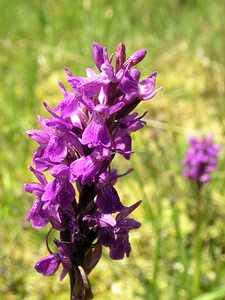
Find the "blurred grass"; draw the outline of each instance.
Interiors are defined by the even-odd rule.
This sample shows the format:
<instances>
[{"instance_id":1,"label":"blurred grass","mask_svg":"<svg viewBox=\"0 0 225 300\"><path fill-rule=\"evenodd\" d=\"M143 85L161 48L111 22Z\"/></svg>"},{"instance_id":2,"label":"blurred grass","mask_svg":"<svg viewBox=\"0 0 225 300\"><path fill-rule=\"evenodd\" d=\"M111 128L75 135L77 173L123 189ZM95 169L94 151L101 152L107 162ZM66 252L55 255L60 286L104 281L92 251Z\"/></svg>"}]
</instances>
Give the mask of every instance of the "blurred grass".
<instances>
[{"instance_id":1,"label":"blurred grass","mask_svg":"<svg viewBox=\"0 0 225 300\"><path fill-rule=\"evenodd\" d=\"M26 166L31 163L31 156L36 146L24 134L25 130L37 127L36 114L44 114L41 101L45 100L52 106L60 101L61 97L57 84L59 80L65 81L64 66L68 66L78 75L84 74L85 67L93 65L91 58L91 44L95 40L107 46L110 52L114 51L117 44L122 41L126 44L128 55L140 47L148 48L148 56L141 64L143 77L155 70L159 71L158 84L165 88L152 102L146 102L140 107L140 111L147 110L151 111L146 117L149 126L134 137L134 148L136 153L130 162L120 161L116 163L124 171L129 164L135 168L134 173L118 182L118 187L121 197L128 204L142 198L144 204L135 215L143 224L141 229L130 234L133 247L132 258L119 262L110 261L105 250L104 257L92 275L96 299L113 299L117 297L130 300L137 299L193 299L191 292L191 282L194 270L191 255L194 207L193 191L190 185L182 177L182 160L187 147L187 137L191 134L203 134L214 133L216 141L224 145L225 127L224 84L224 32L223 20L224 1L180 0L99 1L63 0L32 1L0 0L0 65L1 69L0 94L1 131L0 166L0 218L1 222L0 243L0 298L6 300L22 299L31 300L63 299L67 299L68 280L59 284L57 275L52 278L43 278L32 269L36 259L47 254L43 240L47 230L34 231L24 218L31 206L34 198L26 196L22 189L23 182L32 180ZM204 190L204 197L206 205L203 258L202 295L198 299L224 299L225 272L224 203L224 151L221 152L218 171L214 175L213 181Z\"/></svg>"}]
</instances>

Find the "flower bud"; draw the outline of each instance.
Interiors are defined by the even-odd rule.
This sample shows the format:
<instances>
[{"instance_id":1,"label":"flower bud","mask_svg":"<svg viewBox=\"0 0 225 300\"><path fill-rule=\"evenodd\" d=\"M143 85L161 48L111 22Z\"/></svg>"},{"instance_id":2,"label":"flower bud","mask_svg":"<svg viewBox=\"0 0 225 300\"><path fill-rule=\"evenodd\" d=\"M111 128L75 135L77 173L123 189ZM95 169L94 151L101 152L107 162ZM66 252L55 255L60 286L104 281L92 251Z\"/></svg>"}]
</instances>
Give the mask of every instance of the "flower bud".
<instances>
[{"instance_id":1,"label":"flower bud","mask_svg":"<svg viewBox=\"0 0 225 300\"><path fill-rule=\"evenodd\" d=\"M132 54L127 60L124 64L124 66L129 66L129 68L130 68L137 64L141 61L143 60L147 53L147 50L145 49L141 49L137 51Z\"/></svg>"},{"instance_id":2,"label":"flower bud","mask_svg":"<svg viewBox=\"0 0 225 300\"><path fill-rule=\"evenodd\" d=\"M126 49L125 45L121 42L118 46L116 52L116 72L121 69L126 59Z\"/></svg>"}]
</instances>

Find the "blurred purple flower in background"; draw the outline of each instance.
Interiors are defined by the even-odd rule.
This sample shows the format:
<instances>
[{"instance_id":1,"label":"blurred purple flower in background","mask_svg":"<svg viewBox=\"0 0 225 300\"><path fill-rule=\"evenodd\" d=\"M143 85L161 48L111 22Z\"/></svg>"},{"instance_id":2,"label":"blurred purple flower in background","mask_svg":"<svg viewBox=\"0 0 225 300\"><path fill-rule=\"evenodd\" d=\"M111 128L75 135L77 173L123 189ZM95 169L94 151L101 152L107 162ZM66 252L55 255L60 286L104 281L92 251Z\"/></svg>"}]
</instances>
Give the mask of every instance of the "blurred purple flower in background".
<instances>
[{"instance_id":1,"label":"blurred purple flower in background","mask_svg":"<svg viewBox=\"0 0 225 300\"><path fill-rule=\"evenodd\" d=\"M186 154L186 158L183 162L185 168L183 174L187 179L194 181L200 186L208 183L211 179L211 173L217 169L217 160L221 147L219 144L214 144L212 135L206 137L190 137L189 140L190 147Z\"/></svg>"},{"instance_id":2,"label":"blurred purple flower in background","mask_svg":"<svg viewBox=\"0 0 225 300\"><path fill-rule=\"evenodd\" d=\"M54 274L62 264L63 268L61 279L69 272L71 284L71 299L87 300L92 298L91 288L87 276L97 263L101 256L102 246L109 247L111 259L122 259L124 255L129 256L131 251L131 246L129 240L129 231L138 228L142 224L127 216L140 205L140 201L128 207L124 206L114 186L119 177L129 174L132 170L130 169L122 175L117 175L117 170L111 168L111 163L117 153L129 160L132 153L132 143L131 134L139 130L145 126L146 122L141 119L146 115L139 116L136 112L131 113L142 100L148 100L154 97L162 88L154 90L155 86L157 73L155 72L146 79L139 82L141 71L131 68L144 58L147 51L143 48L126 59L126 49L124 44L120 43L116 52L115 69L112 65L112 58L108 56L107 49L99 44L93 43L93 54L94 62L99 72L98 74L90 68L86 69L87 77L77 77L66 67L67 80L73 92L68 92L62 83L58 83L65 98L52 111L45 102L45 107L52 117L45 120L38 116L42 130L30 130L26 133L40 145L33 156L34 167L29 168L41 183L31 183L25 184L25 191L34 194L37 198L27 218L34 228L41 228L50 223L52 228L59 231L60 240L54 240L57 247L57 252L53 254L48 245L49 233L47 237L47 245L50 255L39 260L35 266L36 270L46 276ZM53 178L49 181L49 176L44 176L44 171L48 171ZM117 214L115 218L113 214Z\"/></svg>"}]
</instances>

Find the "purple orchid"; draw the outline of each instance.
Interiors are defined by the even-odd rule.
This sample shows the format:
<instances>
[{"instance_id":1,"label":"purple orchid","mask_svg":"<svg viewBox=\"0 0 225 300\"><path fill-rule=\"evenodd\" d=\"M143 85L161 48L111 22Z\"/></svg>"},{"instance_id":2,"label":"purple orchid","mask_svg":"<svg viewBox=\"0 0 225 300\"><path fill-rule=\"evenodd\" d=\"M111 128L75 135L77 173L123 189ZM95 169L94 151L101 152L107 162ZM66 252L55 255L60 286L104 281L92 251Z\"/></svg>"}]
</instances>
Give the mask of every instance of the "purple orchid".
<instances>
[{"instance_id":1,"label":"purple orchid","mask_svg":"<svg viewBox=\"0 0 225 300\"><path fill-rule=\"evenodd\" d=\"M58 269L61 263L63 267L63 269L60 276L60 280L64 280L63 279L70 270L72 267L72 262L70 258L70 251L67 245L62 242L56 240L54 241L58 249L59 253L54 254L50 254L50 255L39 260L35 265L35 269L40 273L41 273L46 276L50 276L54 274Z\"/></svg>"},{"instance_id":2,"label":"purple orchid","mask_svg":"<svg viewBox=\"0 0 225 300\"><path fill-rule=\"evenodd\" d=\"M105 162L108 157L108 160L111 154L111 151L106 148L98 147L89 155L81 158L80 158L74 161L70 166L71 172L73 176L74 180L73 181L77 180L77 179L81 180L81 185L87 184L91 185L90 184L95 181L96 176L100 171L103 166L104 160Z\"/></svg>"},{"instance_id":3,"label":"purple orchid","mask_svg":"<svg viewBox=\"0 0 225 300\"><path fill-rule=\"evenodd\" d=\"M41 171L49 169L57 163L61 162L65 160L71 148L75 148L82 153L82 148L77 136L72 132L73 125L67 121L59 118L60 117L44 120L39 116L38 119L44 131L38 130L31 130L27 131L28 135L40 144L40 146L36 152L33 159L37 169Z\"/></svg>"},{"instance_id":4,"label":"purple orchid","mask_svg":"<svg viewBox=\"0 0 225 300\"><path fill-rule=\"evenodd\" d=\"M104 104L99 104L95 106L97 107L93 107L92 112L92 119L90 123L86 128L83 133L82 138L82 143L84 144L88 144L89 147L94 147L102 145L105 147L109 147L111 143L111 138L109 130L107 126L106 121L115 113L123 107L124 103L121 102L114 105L110 107Z\"/></svg>"},{"instance_id":5,"label":"purple orchid","mask_svg":"<svg viewBox=\"0 0 225 300\"><path fill-rule=\"evenodd\" d=\"M41 259L36 263L35 268L39 273L41 273L46 276L50 276L54 274L58 269L61 262L59 255L60 254L52 254L48 256Z\"/></svg>"},{"instance_id":6,"label":"purple orchid","mask_svg":"<svg viewBox=\"0 0 225 300\"><path fill-rule=\"evenodd\" d=\"M133 73L130 74L129 71L126 71L121 81L120 86L121 90L126 94L132 94L133 96L143 100L147 100L151 99L162 89L161 87L154 91L156 80L157 72L156 72L151 75L146 79L138 83L139 76L137 76L137 72Z\"/></svg>"},{"instance_id":7,"label":"purple orchid","mask_svg":"<svg viewBox=\"0 0 225 300\"><path fill-rule=\"evenodd\" d=\"M117 169L111 169L110 171L104 172L99 176L98 181L96 184L97 189L97 193L96 202L100 212L111 214L115 212L121 211L124 207L120 200L119 196L116 190L113 185L115 185L117 178L119 178L128 174L133 170L129 169L126 173L119 175L117 173Z\"/></svg>"},{"instance_id":8,"label":"purple orchid","mask_svg":"<svg viewBox=\"0 0 225 300\"><path fill-rule=\"evenodd\" d=\"M112 214L114 212L120 211L123 207L118 194L116 190L113 186L116 182L118 176L117 174L117 170L115 169L110 170L110 171L102 173L99 177L98 184L97 182L96 186L98 190L97 193L96 202L98 207L101 212L106 213Z\"/></svg>"},{"instance_id":9,"label":"purple orchid","mask_svg":"<svg viewBox=\"0 0 225 300\"><path fill-rule=\"evenodd\" d=\"M190 147L186 155L184 162L185 169L183 175L188 179L196 182L200 186L208 183L211 179L211 173L217 169L217 158L219 154L221 147L219 144L213 144L213 136L209 136L200 138L196 137L190 137L189 141Z\"/></svg>"},{"instance_id":10,"label":"purple orchid","mask_svg":"<svg viewBox=\"0 0 225 300\"><path fill-rule=\"evenodd\" d=\"M130 173L131 169L119 176L117 170L111 168L111 162L118 153L128 160L133 152L131 134L139 130L145 126L146 122L142 120L146 113L140 116L132 110L142 101L153 98L162 88L155 89L156 79L156 72L144 80L140 80L141 74L139 70L134 68L145 56L147 52L144 48L135 52L126 59L126 46L122 43L118 44L114 68L111 55L109 58L107 49L98 43L93 44L93 57L97 72L91 68L86 68L86 77L77 77L67 68L65 69L70 90L66 90L62 82L58 83L63 95L62 101L51 110L45 102L44 106L51 116L47 119L37 118L43 130L30 130L26 133L40 145L34 154L33 161L35 168L29 167L39 181L25 184L25 190L37 197L27 219L32 222L32 227L39 228L51 223L51 230L59 231L59 239L54 241L58 250L57 254L51 251L48 244L49 234L46 239L47 245L50 255L39 260L35 266L36 270L46 276L52 276L62 264L61 281L68 273L71 280L71 299L88 300L92 298L91 287L87 276L99 261L102 253L102 246L109 248L111 259L120 259L130 255L131 247L129 240L129 234L130 230L139 228L141 224L128 216L140 205L140 201L128 207L123 204L115 187L117 179ZM44 172L49 172L45 178Z\"/></svg>"},{"instance_id":11,"label":"purple orchid","mask_svg":"<svg viewBox=\"0 0 225 300\"><path fill-rule=\"evenodd\" d=\"M97 229L99 238L103 245L110 248L110 257L114 259L122 259L125 253L129 257L131 249L129 241L128 234L130 230L139 228L141 225L140 223L131 218L126 217L131 213L140 205L141 200L129 207L124 207L118 214L115 220L110 213L102 213L98 212L94 215L85 216L84 220L94 221L93 225L96 231Z\"/></svg>"},{"instance_id":12,"label":"purple orchid","mask_svg":"<svg viewBox=\"0 0 225 300\"><path fill-rule=\"evenodd\" d=\"M107 48L104 47L96 42L94 42L93 45L93 59L95 64L99 70L99 71L101 70L101 66L107 61L108 61L108 57Z\"/></svg>"},{"instance_id":13,"label":"purple orchid","mask_svg":"<svg viewBox=\"0 0 225 300\"><path fill-rule=\"evenodd\" d=\"M48 207L50 205L57 205L57 204L64 208L66 207L74 201L75 197L75 191L73 186L66 178L58 177L46 185L44 194L42 196L42 201L45 202L44 207Z\"/></svg>"},{"instance_id":14,"label":"purple orchid","mask_svg":"<svg viewBox=\"0 0 225 300\"><path fill-rule=\"evenodd\" d=\"M44 194L46 185L47 185L47 181L44 175L40 172L31 167L30 168L30 169L34 174L36 176L40 183L32 182L33 183L24 184L24 187L25 191L31 193L37 197L31 210L27 216L27 220L32 222L32 226L35 228L40 228L45 226L48 222L48 216L47 212L43 209L44 203L42 200L42 195Z\"/></svg>"},{"instance_id":15,"label":"purple orchid","mask_svg":"<svg viewBox=\"0 0 225 300\"><path fill-rule=\"evenodd\" d=\"M126 159L130 159L130 157L132 153L132 142L131 133L136 131L142 128L146 125L145 121L141 120L144 116L146 113L138 118L138 113L134 113L132 114L120 119L119 124L119 129L115 134L114 143L114 147L118 153L121 153Z\"/></svg>"}]
</instances>

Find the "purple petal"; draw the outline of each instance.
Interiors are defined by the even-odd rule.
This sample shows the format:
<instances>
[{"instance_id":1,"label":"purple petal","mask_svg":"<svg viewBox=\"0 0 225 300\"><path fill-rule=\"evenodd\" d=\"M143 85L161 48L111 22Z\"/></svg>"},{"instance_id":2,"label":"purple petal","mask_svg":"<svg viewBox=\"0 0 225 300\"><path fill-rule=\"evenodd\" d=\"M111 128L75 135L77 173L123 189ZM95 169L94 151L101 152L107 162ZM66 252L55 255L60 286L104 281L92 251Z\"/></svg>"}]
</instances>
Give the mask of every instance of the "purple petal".
<instances>
[{"instance_id":1,"label":"purple petal","mask_svg":"<svg viewBox=\"0 0 225 300\"><path fill-rule=\"evenodd\" d=\"M41 184L44 186L47 184L47 181L44 174L41 172L37 170L35 170L31 165L29 168L34 174Z\"/></svg>"},{"instance_id":2,"label":"purple petal","mask_svg":"<svg viewBox=\"0 0 225 300\"><path fill-rule=\"evenodd\" d=\"M116 79L114 75L114 70L111 64L109 63L104 63L103 65L102 63L101 70L101 75L104 79L105 80L114 81L114 79Z\"/></svg>"},{"instance_id":3,"label":"purple petal","mask_svg":"<svg viewBox=\"0 0 225 300\"><path fill-rule=\"evenodd\" d=\"M70 172L69 166L61 164L57 165L55 165L51 170L52 177L53 176L55 177L59 176L63 176L67 178L69 178Z\"/></svg>"},{"instance_id":4,"label":"purple petal","mask_svg":"<svg viewBox=\"0 0 225 300\"><path fill-rule=\"evenodd\" d=\"M52 254L52 255L45 257L41 259L36 263L35 268L38 272L43 274L45 276L50 276L54 274L58 269L60 264L60 259L58 254Z\"/></svg>"},{"instance_id":5,"label":"purple petal","mask_svg":"<svg viewBox=\"0 0 225 300\"><path fill-rule=\"evenodd\" d=\"M61 91L65 97L67 94L67 92L65 87L63 83L62 82L58 82L59 88L60 86Z\"/></svg>"},{"instance_id":6,"label":"purple petal","mask_svg":"<svg viewBox=\"0 0 225 300\"><path fill-rule=\"evenodd\" d=\"M74 201L75 195L75 191L72 185L67 179L59 177L57 177L54 181L49 183L45 188L45 191L42 197L42 201L48 202L50 204L59 204L62 208L66 208L70 203ZM48 205L47 202L46 205Z\"/></svg>"},{"instance_id":7,"label":"purple petal","mask_svg":"<svg viewBox=\"0 0 225 300\"><path fill-rule=\"evenodd\" d=\"M142 100L149 100L153 98L154 98L154 96L164 88L160 87L159 88L154 91L155 92L149 93L147 90L143 95L142 97L141 95Z\"/></svg>"},{"instance_id":8,"label":"purple petal","mask_svg":"<svg viewBox=\"0 0 225 300\"><path fill-rule=\"evenodd\" d=\"M42 201L52 202L56 199L58 191L58 187L55 180L52 180L54 181L48 183L45 188L45 191L42 197Z\"/></svg>"},{"instance_id":9,"label":"purple petal","mask_svg":"<svg viewBox=\"0 0 225 300\"><path fill-rule=\"evenodd\" d=\"M63 269L60 275L60 281L62 281L68 273L68 269L64 267L63 268Z\"/></svg>"},{"instance_id":10,"label":"purple petal","mask_svg":"<svg viewBox=\"0 0 225 300\"><path fill-rule=\"evenodd\" d=\"M41 196L43 194L44 190L43 186L39 183L34 182L30 183L24 184L24 190L29 193L39 196Z\"/></svg>"},{"instance_id":11,"label":"purple petal","mask_svg":"<svg viewBox=\"0 0 225 300\"><path fill-rule=\"evenodd\" d=\"M128 128L128 132L131 132L129 133L137 131L143 128L146 124L146 122L142 120L138 119L134 121L133 124L131 124Z\"/></svg>"},{"instance_id":12,"label":"purple petal","mask_svg":"<svg viewBox=\"0 0 225 300\"><path fill-rule=\"evenodd\" d=\"M124 102L121 102L117 103L114 105L110 107L110 115L114 114L115 113L121 109L125 104Z\"/></svg>"},{"instance_id":13,"label":"purple petal","mask_svg":"<svg viewBox=\"0 0 225 300\"><path fill-rule=\"evenodd\" d=\"M95 177L99 171L102 165L102 160L104 159L98 159L93 155L92 155L78 159L75 161L70 165L71 172L73 176L73 180L80 179L82 184L90 184L94 181Z\"/></svg>"},{"instance_id":14,"label":"purple petal","mask_svg":"<svg viewBox=\"0 0 225 300\"><path fill-rule=\"evenodd\" d=\"M85 167L85 164L87 164L87 159L89 158L83 157L78 159L73 162L72 163L70 166L71 171L72 175L71 177L73 178L73 182L78 179L82 178L82 177L85 173L85 171L88 172L87 167Z\"/></svg>"},{"instance_id":15,"label":"purple petal","mask_svg":"<svg viewBox=\"0 0 225 300\"><path fill-rule=\"evenodd\" d=\"M146 79L140 82L140 85L147 86L148 86L149 90L153 91L153 90L155 86L157 74L157 72L155 72L152 74Z\"/></svg>"},{"instance_id":16,"label":"purple petal","mask_svg":"<svg viewBox=\"0 0 225 300\"><path fill-rule=\"evenodd\" d=\"M131 69L130 72L130 74L135 80L136 81L138 82L140 78L141 72L137 69Z\"/></svg>"},{"instance_id":17,"label":"purple petal","mask_svg":"<svg viewBox=\"0 0 225 300\"><path fill-rule=\"evenodd\" d=\"M108 247L112 246L115 240L115 237L112 229L110 228L100 228L98 235L98 237L101 242L103 246Z\"/></svg>"},{"instance_id":18,"label":"purple petal","mask_svg":"<svg viewBox=\"0 0 225 300\"><path fill-rule=\"evenodd\" d=\"M92 99L84 95L83 96L81 99L81 101L90 112L91 112L93 111L95 107Z\"/></svg>"},{"instance_id":19,"label":"purple petal","mask_svg":"<svg viewBox=\"0 0 225 300\"><path fill-rule=\"evenodd\" d=\"M124 258L124 254L126 254L127 257L129 257L131 250L131 246L130 246L128 234L119 234L116 239L112 246L110 248L110 257L115 260L122 259Z\"/></svg>"},{"instance_id":20,"label":"purple petal","mask_svg":"<svg viewBox=\"0 0 225 300\"><path fill-rule=\"evenodd\" d=\"M130 230L139 228L141 225L141 223L131 218L125 218L127 219L123 219L117 222L117 226L123 231L123 230L128 231Z\"/></svg>"},{"instance_id":21,"label":"purple petal","mask_svg":"<svg viewBox=\"0 0 225 300\"><path fill-rule=\"evenodd\" d=\"M121 221L122 220L128 216L130 214L140 205L142 201L137 201L136 203L129 207L124 207L122 211L118 214L116 218L117 222Z\"/></svg>"},{"instance_id":22,"label":"purple petal","mask_svg":"<svg viewBox=\"0 0 225 300\"><path fill-rule=\"evenodd\" d=\"M118 169L112 168L110 171L104 172L100 174L99 178L99 182L98 184L99 188L100 188L106 185L106 184L115 185L116 182L118 177L117 170Z\"/></svg>"},{"instance_id":23,"label":"purple petal","mask_svg":"<svg viewBox=\"0 0 225 300\"><path fill-rule=\"evenodd\" d=\"M102 85L102 81L98 79L93 80L89 79L86 79L86 81L82 83L77 86L78 91L84 95L84 96L88 97L92 97L100 92L100 90Z\"/></svg>"},{"instance_id":24,"label":"purple petal","mask_svg":"<svg viewBox=\"0 0 225 300\"><path fill-rule=\"evenodd\" d=\"M49 135L45 132L42 130L29 130L25 132L27 133L27 134L38 143L41 145L43 144L47 144L49 139Z\"/></svg>"},{"instance_id":25,"label":"purple petal","mask_svg":"<svg viewBox=\"0 0 225 300\"><path fill-rule=\"evenodd\" d=\"M138 93L138 82L132 77L131 76L128 72L127 70L124 75L120 83L120 88L123 93L131 94L132 93Z\"/></svg>"},{"instance_id":26,"label":"purple petal","mask_svg":"<svg viewBox=\"0 0 225 300\"><path fill-rule=\"evenodd\" d=\"M86 73L88 78L96 78L97 76L97 75L93 69L91 68L86 68Z\"/></svg>"},{"instance_id":27,"label":"purple petal","mask_svg":"<svg viewBox=\"0 0 225 300\"><path fill-rule=\"evenodd\" d=\"M98 226L102 228L107 227L112 227L116 225L116 220L111 216L113 215L109 214L99 213L97 216L97 220Z\"/></svg>"},{"instance_id":28,"label":"purple petal","mask_svg":"<svg viewBox=\"0 0 225 300\"><path fill-rule=\"evenodd\" d=\"M110 136L109 131L106 124L103 122L98 122L94 120L92 120L88 126L86 128L83 133L82 138L82 142L84 145L86 144L91 147L95 147L101 145L108 147L110 146Z\"/></svg>"},{"instance_id":29,"label":"purple petal","mask_svg":"<svg viewBox=\"0 0 225 300\"><path fill-rule=\"evenodd\" d=\"M64 99L58 106L54 108L54 111L56 111L60 110L60 116L66 117L70 117L74 115L75 114L78 108L78 98L76 94L74 93L67 93L67 94Z\"/></svg>"},{"instance_id":30,"label":"purple petal","mask_svg":"<svg viewBox=\"0 0 225 300\"><path fill-rule=\"evenodd\" d=\"M116 190L112 185L108 184L101 189L99 191L97 195L96 202L101 212L110 214L119 211L121 211L123 207L122 202L121 204L120 199Z\"/></svg>"},{"instance_id":31,"label":"purple petal","mask_svg":"<svg viewBox=\"0 0 225 300\"><path fill-rule=\"evenodd\" d=\"M51 224L53 227L54 228L61 231L64 230L65 230L65 223L63 226L60 212L60 206L58 205L48 205L46 211L48 212L49 216L49 220Z\"/></svg>"},{"instance_id":32,"label":"purple petal","mask_svg":"<svg viewBox=\"0 0 225 300\"><path fill-rule=\"evenodd\" d=\"M114 140L115 145L114 146L115 150L125 157L125 158L129 160L132 152L131 150L132 148L132 140L130 135L128 134L120 134L122 135L117 135L115 139Z\"/></svg>"},{"instance_id":33,"label":"purple petal","mask_svg":"<svg viewBox=\"0 0 225 300\"><path fill-rule=\"evenodd\" d=\"M145 100L152 98L152 94L155 87L157 72L156 72L151 75L145 80L141 81L139 85L139 97Z\"/></svg>"},{"instance_id":34,"label":"purple petal","mask_svg":"<svg viewBox=\"0 0 225 300\"><path fill-rule=\"evenodd\" d=\"M32 222L32 227L38 229L44 227L48 222L47 215L45 211L44 211L42 207L43 205L39 198L34 203L34 204L31 210L27 216L27 220Z\"/></svg>"},{"instance_id":35,"label":"purple petal","mask_svg":"<svg viewBox=\"0 0 225 300\"><path fill-rule=\"evenodd\" d=\"M62 137L60 136L62 136L70 130L72 129L72 125L71 122L67 121L67 122L62 119L60 119L57 117L58 118L54 118L46 120L46 125L52 129L54 134L54 135Z\"/></svg>"},{"instance_id":36,"label":"purple petal","mask_svg":"<svg viewBox=\"0 0 225 300\"><path fill-rule=\"evenodd\" d=\"M71 147L69 148L74 148L81 154L79 155L83 155L83 147L77 136L77 135L72 132L67 132L64 136L64 143L67 144L68 148Z\"/></svg>"},{"instance_id":37,"label":"purple petal","mask_svg":"<svg viewBox=\"0 0 225 300\"><path fill-rule=\"evenodd\" d=\"M40 146L35 152L33 156L33 161L35 165L35 168L39 171L44 171L48 169L49 169L52 164L48 159L43 158L46 147Z\"/></svg>"},{"instance_id":38,"label":"purple petal","mask_svg":"<svg viewBox=\"0 0 225 300\"><path fill-rule=\"evenodd\" d=\"M50 139L48 146L46 147L44 156L47 157L49 157L50 160L54 162L59 162L66 158L67 152L67 148L64 141L62 137L54 136Z\"/></svg>"},{"instance_id":39,"label":"purple petal","mask_svg":"<svg viewBox=\"0 0 225 300\"><path fill-rule=\"evenodd\" d=\"M63 179L62 183L61 184L61 188L60 192L58 196L58 201L61 207L65 208L72 203L75 199L75 190L72 184L67 180Z\"/></svg>"},{"instance_id":40,"label":"purple petal","mask_svg":"<svg viewBox=\"0 0 225 300\"><path fill-rule=\"evenodd\" d=\"M200 178L199 181L204 184L208 183L211 179L211 175L207 174L203 174Z\"/></svg>"},{"instance_id":41,"label":"purple petal","mask_svg":"<svg viewBox=\"0 0 225 300\"><path fill-rule=\"evenodd\" d=\"M38 121L46 133L51 133L51 131L46 124L45 120L43 119L42 118L42 117L38 115L37 117Z\"/></svg>"},{"instance_id":42,"label":"purple petal","mask_svg":"<svg viewBox=\"0 0 225 300\"><path fill-rule=\"evenodd\" d=\"M103 51L104 47L96 42L94 42L93 45L93 56L94 62L98 69L100 70L101 66L104 62Z\"/></svg>"}]
</instances>

